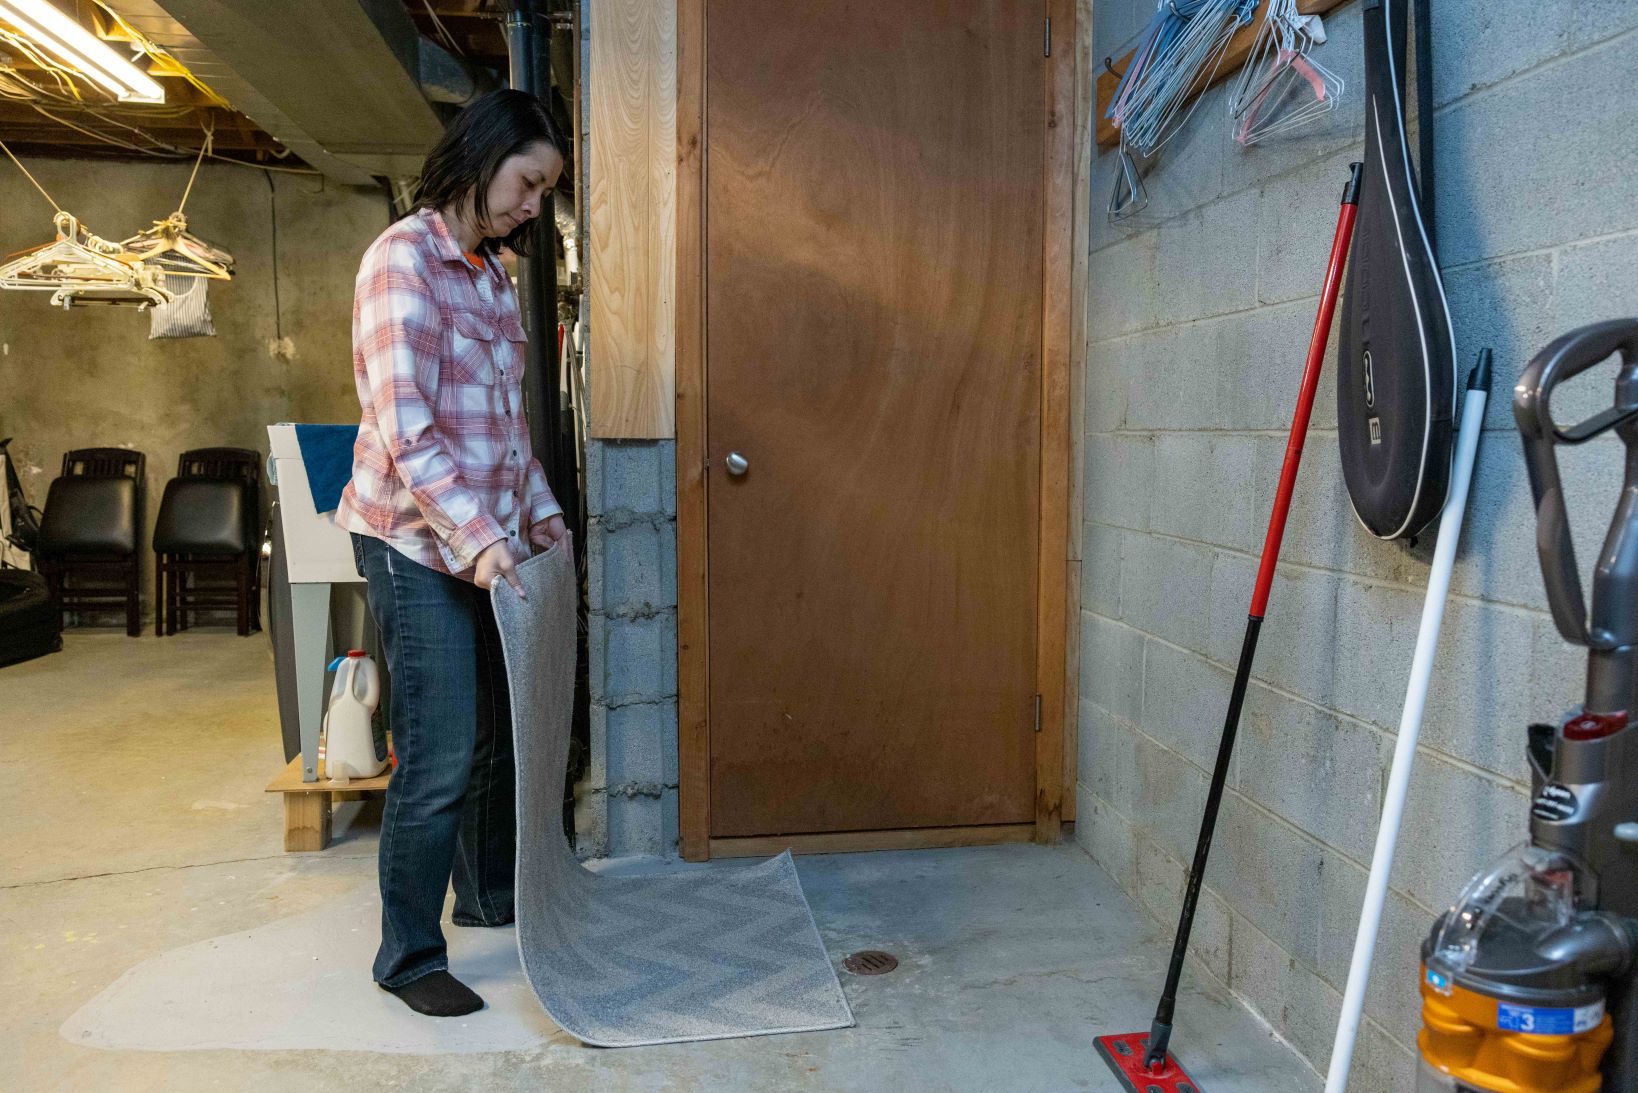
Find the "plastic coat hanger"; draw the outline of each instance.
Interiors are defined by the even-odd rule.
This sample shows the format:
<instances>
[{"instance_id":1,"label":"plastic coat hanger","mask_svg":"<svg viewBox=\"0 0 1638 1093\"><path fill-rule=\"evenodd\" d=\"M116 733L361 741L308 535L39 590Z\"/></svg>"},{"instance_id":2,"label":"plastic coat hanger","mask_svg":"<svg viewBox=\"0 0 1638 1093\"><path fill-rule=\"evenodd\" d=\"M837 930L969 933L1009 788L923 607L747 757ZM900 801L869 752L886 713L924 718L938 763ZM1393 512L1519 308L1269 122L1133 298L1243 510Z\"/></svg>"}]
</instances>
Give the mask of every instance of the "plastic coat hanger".
<instances>
[{"instance_id":1,"label":"plastic coat hanger","mask_svg":"<svg viewBox=\"0 0 1638 1093\"><path fill-rule=\"evenodd\" d=\"M120 246L149 265L170 276L231 280L235 261L230 253L203 240L189 232L184 209L204 158L212 152L214 142L213 129L207 129L189 180L176 210L163 220L155 221L152 227L123 241Z\"/></svg>"},{"instance_id":2,"label":"plastic coat hanger","mask_svg":"<svg viewBox=\"0 0 1638 1093\"><path fill-rule=\"evenodd\" d=\"M86 232L73 215L61 211L53 218L57 233L56 240L24 252L0 267L0 289L53 291L50 304L66 308L75 303L127 304L142 307L170 302L174 296L160 284L158 271L150 269L120 246Z\"/></svg>"},{"instance_id":3,"label":"plastic coat hanger","mask_svg":"<svg viewBox=\"0 0 1638 1093\"><path fill-rule=\"evenodd\" d=\"M120 245L124 250L168 275L227 280L232 278L234 259L230 253L200 239L188 232L186 216L179 210L163 220L155 221L153 227L123 241Z\"/></svg>"}]
</instances>

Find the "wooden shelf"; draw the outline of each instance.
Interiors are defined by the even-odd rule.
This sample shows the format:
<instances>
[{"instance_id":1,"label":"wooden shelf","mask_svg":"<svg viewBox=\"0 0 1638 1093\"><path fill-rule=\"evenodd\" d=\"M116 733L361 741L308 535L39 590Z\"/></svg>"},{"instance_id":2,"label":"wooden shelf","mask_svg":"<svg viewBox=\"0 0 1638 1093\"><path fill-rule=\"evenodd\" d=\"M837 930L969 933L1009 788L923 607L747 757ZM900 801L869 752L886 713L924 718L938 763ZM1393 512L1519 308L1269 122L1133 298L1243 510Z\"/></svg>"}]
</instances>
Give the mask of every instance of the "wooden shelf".
<instances>
[{"instance_id":1,"label":"wooden shelf","mask_svg":"<svg viewBox=\"0 0 1638 1093\"><path fill-rule=\"evenodd\" d=\"M391 767L384 773L370 779L354 779L345 784L333 783L323 777L313 782L303 782L302 777L300 756L291 761L267 787L265 792L296 793L322 793L384 791L390 778ZM325 773L321 764L320 771L321 775Z\"/></svg>"},{"instance_id":2,"label":"wooden shelf","mask_svg":"<svg viewBox=\"0 0 1638 1093\"><path fill-rule=\"evenodd\" d=\"M1094 112L1096 140L1099 147L1111 147L1119 142L1119 130L1105 115L1120 79L1134 57L1134 49L1112 63L1113 73L1103 67L1102 58L1094 62L1102 69L1096 79ZM1238 71L1246 62L1258 31L1267 13L1270 0L1261 0L1251 21L1233 34L1222 60L1211 79L1202 81L1190 95L1192 99ZM1323 15L1342 5L1347 0L1298 0L1297 9L1303 15Z\"/></svg>"},{"instance_id":3,"label":"wooden shelf","mask_svg":"<svg viewBox=\"0 0 1638 1093\"><path fill-rule=\"evenodd\" d=\"M319 851L328 847L331 835L331 807L333 802L362 799L372 793L385 793L390 779L391 767L377 777L351 780L345 784L332 782L322 777L316 782L302 781L301 760L298 755L268 786L266 792L283 794L285 824L284 847L287 852Z\"/></svg>"}]
</instances>

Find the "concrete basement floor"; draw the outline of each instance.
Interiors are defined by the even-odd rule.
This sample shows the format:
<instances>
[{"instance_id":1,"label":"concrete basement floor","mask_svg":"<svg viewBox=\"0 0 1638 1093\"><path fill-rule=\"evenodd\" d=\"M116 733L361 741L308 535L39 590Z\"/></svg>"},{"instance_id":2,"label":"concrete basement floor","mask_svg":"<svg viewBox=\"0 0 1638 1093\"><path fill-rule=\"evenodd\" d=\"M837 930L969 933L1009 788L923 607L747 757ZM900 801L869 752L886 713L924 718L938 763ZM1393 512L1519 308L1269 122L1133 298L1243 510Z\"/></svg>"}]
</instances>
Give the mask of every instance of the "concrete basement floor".
<instances>
[{"instance_id":1,"label":"concrete basement floor","mask_svg":"<svg viewBox=\"0 0 1638 1093\"><path fill-rule=\"evenodd\" d=\"M0 822L6 834L0 866L0 981L6 989L0 1057L9 1059L7 1089L563 1089L705 1091L840 1090L1113 1091L1119 1088L1090 1046L1094 1034L1147 1028L1169 939L1073 844L799 858L805 890L833 958L867 946L897 953L900 970L876 979L841 975L859 1026L842 1031L620 1050L591 1049L551 1030L529 1050L441 1055L298 1050L110 1051L71 1043L58 1034L66 1019L135 964L184 945L242 932L330 904L351 905L374 884L376 827L368 808L326 853L293 856L281 852L280 803L261 791L281 766L270 656L265 638L200 631L165 639L71 630L63 653L0 671ZM1320 1078L1214 982L1186 977L1176 1036L1194 1075L1210 1093L1312 1093ZM615 868L655 868L654 863L616 863ZM261 988L246 981L247 1007Z\"/></svg>"}]
</instances>

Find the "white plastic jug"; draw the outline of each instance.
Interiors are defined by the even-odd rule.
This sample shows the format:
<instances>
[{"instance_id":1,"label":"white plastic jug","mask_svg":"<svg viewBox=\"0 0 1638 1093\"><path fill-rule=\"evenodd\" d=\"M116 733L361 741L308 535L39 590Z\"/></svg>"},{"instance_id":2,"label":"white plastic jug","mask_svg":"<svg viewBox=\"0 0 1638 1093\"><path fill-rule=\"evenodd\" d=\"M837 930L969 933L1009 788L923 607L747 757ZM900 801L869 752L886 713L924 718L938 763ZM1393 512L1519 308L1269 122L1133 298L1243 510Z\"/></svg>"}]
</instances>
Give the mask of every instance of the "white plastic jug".
<instances>
[{"instance_id":1,"label":"white plastic jug","mask_svg":"<svg viewBox=\"0 0 1638 1093\"><path fill-rule=\"evenodd\" d=\"M380 684L377 666L364 650L351 650L336 662L336 674L323 727L325 738L324 752L327 776L334 781L376 777L386 766L386 761L377 758L371 720L379 700Z\"/></svg>"}]
</instances>

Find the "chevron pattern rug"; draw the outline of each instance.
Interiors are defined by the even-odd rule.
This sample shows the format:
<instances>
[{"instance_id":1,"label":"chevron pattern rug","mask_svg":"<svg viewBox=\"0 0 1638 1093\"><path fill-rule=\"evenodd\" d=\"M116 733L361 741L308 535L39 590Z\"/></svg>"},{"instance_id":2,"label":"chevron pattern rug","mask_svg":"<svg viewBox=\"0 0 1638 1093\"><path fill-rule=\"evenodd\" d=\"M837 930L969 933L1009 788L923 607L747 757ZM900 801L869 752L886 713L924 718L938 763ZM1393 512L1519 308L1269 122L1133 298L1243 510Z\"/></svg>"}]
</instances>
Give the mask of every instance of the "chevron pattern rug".
<instances>
[{"instance_id":1,"label":"chevron pattern rug","mask_svg":"<svg viewBox=\"0 0 1638 1093\"><path fill-rule=\"evenodd\" d=\"M517 939L525 974L546 1012L568 1033L594 1046L616 1047L843 1028L855 1022L819 935L789 853L753 867L730 865L666 876L608 878L579 866L560 827L575 663L576 579L571 550L562 544L523 564L519 571L528 598L522 600L502 581L492 593L511 684L518 786Z\"/></svg>"}]
</instances>

